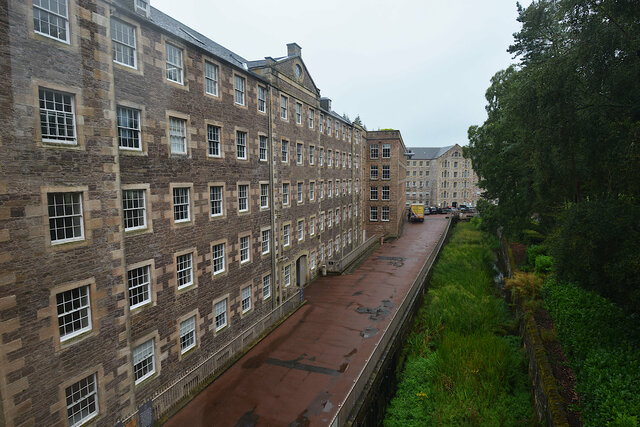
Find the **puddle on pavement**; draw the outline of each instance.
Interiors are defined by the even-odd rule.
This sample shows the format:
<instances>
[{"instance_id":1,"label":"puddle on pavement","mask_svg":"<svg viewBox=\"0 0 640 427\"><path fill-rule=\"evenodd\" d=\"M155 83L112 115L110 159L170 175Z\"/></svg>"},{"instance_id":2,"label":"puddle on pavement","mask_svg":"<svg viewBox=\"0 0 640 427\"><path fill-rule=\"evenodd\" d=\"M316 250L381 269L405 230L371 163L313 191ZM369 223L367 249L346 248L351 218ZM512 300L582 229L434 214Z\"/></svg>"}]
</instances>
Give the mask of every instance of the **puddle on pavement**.
<instances>
[{"instance_id":1,"label":"puddle on pavement","mask_svg":"<svg viewBox=\"0 0 640 427\"><path fill-rule=\"evenodd\" d=\"M253 409L245 413L238 421L235 426L236 427L253 427L256 425L259 418L257 414L254 413L255 407Z\"/></svg>"},{"instance_id":2,"label":"puddle on pavement","mask_svg":"<svg viewBox=\"0 0 640 427\"><path fill-rule=\"evenodd\" d=\"M379 320L383 320L390 312L389 308L393 307L394 303L389 300L383 300L381 305L377 307L373 308L369 307L359 307L355 310L359 313L364 314L370 314L369 318L376 321Z\"/></svg>"},{"instance_id":3,"label":"puddle on pavement","mask_svg":"<svg viewBox=\"0 0 640 427\"><path fill-rule=\"evenodd\" d=\"M368 338L376 336L379 331L377 328L368 327L359 334L364 338Z\"/></svg>"}]
</instances>

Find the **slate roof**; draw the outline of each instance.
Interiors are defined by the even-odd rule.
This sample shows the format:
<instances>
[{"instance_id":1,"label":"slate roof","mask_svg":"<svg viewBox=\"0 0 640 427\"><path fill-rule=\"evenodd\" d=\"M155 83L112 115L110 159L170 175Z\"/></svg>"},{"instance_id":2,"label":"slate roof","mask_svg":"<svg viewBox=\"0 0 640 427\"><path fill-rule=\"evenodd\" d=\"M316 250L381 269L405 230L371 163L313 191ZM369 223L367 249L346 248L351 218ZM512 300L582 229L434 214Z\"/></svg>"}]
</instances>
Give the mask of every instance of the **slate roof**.
<instances>
[{"instance_id":1,"label":"slate roof","mask_svg":"<svg viewBox=\"0 0 640 427\"><path fill-rule=\"evenodd\" d=\"M222 46L195 30L169 16L152 6L150 7L150 21L164 30L172 34L178 38L203 49L221 59L225 60L233 65L240 67L247 70L247 60L237 54Z\"/></svg>"},{"instance_id":2,"label":"slate roof","mask_svg":"<svg viewBox=\"0 0 640 427\"><path fill-rule=\"evenodd\" d=\"M451 149L454 145L442 147L408 147L408 151L409 150L415 154L411 158L411 160L417 160L415 159L424 160L435 159L441 156Z\"/></svg>"},{"instance_id":3,"label":"slate roof","mask_svg":"<svg viewBox=\"0 0 640 427\"><path fill-rule=\"evenodd\" d=\"M180 22L152 6L151 5L149 21L181 40L193 45L197 46L215 56L245 70L260 79L264 80L264 77L252 71L251 68L261 67L266 65L266 59L250 61L215 42L199 32ZM352 123L344 119L341 115L334 111L326 111L321 108L327 114L347 124L351 125ZM284 60L289 59L289 55L276 58L272 58L277 62ZM116 4L122 1L116 0Z\"/></svg>"}]
</instances>

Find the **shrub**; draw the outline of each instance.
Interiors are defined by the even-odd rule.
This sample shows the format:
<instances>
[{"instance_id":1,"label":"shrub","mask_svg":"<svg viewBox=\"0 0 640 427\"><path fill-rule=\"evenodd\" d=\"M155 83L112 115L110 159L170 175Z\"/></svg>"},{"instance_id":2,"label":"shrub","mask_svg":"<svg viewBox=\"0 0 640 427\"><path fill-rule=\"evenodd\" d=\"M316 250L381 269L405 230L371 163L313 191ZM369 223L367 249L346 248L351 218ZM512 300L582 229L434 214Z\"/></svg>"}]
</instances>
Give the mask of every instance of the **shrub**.
<instances>
[{"instance_id":1,"label":"shrub","mask_svg":"<svg viewBox=\"0 0 640 427\"><path fill-rule=\"evenodd\" d=\"M516 271L513 277L505 280L504 288L511 290L514 296L520 297L526 300L533 300L537 298L541 295L542 283L542 279L529 272L522 272Z\"/></svg>"},{"instance_id":2,"label":"shrub","mask_svg":"<svg viewBox=\"0 0 640 427\"><path fill-rule=\"evenodd\" d=\"M637 426L640 415L640 327L636 316L628 316L620 307L595 293L555 280L548 280L543 289L546 306L554 322L558 336L577 378L576 391L580 394L583 407L582 419L586 426L602 426L606 425L627 426Z\"/></svg>"},{"instance_id":3,"label":"shrub","mask_svg":"<svg viewBox=\"0 0 640 427\"><path fill-rule=\"evenodd\" d=\"M533 266L538 255L546 255L548 252L548 248L544 245L529 245L526 250L527 256L527 262L531 265Z\"/></svg>"},{"instance_id":4,"label":"shrub","mask_svg":"<svg viewBox=\"0 0 640 427\"><path fill-rule=\"evenodd\" d=\"M536 274L544 275L551 273L553 264L553 258L547 255L538 255L535 259L535 265L534 270Z\"/></svg>"}]
</instances>

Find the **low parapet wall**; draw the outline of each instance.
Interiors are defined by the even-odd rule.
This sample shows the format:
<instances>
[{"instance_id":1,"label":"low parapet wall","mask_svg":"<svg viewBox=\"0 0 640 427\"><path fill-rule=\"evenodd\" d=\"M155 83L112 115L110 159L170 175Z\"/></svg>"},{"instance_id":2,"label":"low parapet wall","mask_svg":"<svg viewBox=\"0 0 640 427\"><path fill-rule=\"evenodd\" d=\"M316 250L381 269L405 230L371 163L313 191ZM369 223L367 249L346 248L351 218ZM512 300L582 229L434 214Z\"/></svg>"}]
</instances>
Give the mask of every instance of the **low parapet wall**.
<instances>
[{"instance_id":1,"label":"low parapet wall","mask_svg":"<svg viewBox=\"0 0 640 427\"><path fill-rule=\"evenodd\" d=\"M383 411L390 396L386 391L393 380L397 358L412 319L424 290L424 286L443 245L446 240L451 229L452 219L449 217L447 226L430 256L426 259L401 305L388 326L383 332L383 336L344 400L339 406L340 408L330 424L331 427L357 425L371 425L379 420L378 412ZM389 374L390 370L394 373Z\"/></svg>"}]
</instances>

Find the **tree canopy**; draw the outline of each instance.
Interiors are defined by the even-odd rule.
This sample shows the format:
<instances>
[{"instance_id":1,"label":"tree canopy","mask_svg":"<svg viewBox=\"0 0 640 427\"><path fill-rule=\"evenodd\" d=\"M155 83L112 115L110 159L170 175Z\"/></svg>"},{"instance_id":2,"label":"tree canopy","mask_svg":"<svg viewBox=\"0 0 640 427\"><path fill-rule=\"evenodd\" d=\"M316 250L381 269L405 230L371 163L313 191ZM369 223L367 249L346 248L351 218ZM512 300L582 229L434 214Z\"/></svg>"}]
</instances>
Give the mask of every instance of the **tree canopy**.
<instances>
[{"instance_id":1,"label":"tree canopy","mask_svg":"<svg viewBox=\"0 0 640 427\"><path fill-rule=\"evenodd\" d=\"M466 153L472 160L487 198L499 200L498 206L490 211L495 224L500 223L513 235L521 235L532 226L547 235L556 258L556 271L567 279L578 281L607 295L640 307L640 198L640 4L635 0L536 0L527 8L517 5L521 28L509 50L519 62L495 74L486 93L488 118L481 126L470 126L468 133L470 143ZM594 235L589 234L598 222L602 224ZM575 260L575 253L582 253L581 260ZM636 251L631 259L627 251Z\"/></svg>"}]
</instances>

